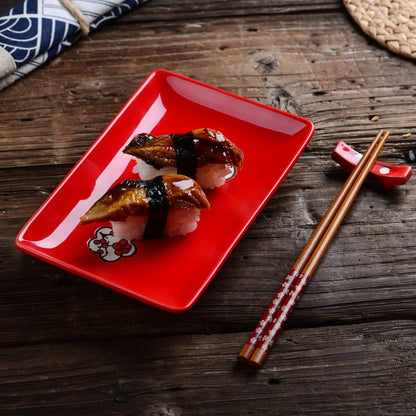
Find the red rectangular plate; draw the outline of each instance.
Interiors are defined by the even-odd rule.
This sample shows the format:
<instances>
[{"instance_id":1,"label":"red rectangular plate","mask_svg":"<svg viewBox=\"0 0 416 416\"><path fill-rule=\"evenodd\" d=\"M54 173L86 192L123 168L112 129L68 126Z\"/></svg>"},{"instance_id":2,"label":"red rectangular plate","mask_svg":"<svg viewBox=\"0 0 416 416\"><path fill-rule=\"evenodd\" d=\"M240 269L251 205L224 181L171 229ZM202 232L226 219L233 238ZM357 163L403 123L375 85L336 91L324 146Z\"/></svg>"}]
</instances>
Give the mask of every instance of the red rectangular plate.
<instances>
[{"instance_id":1,"label":"red rectangular plate","mask_svg":"<svg viewBox=\"0 0 416 416\"><path fill-rule=\"evenodd\" d=\"M213 278L241 237L293 166L311 138L314 131L314 125L306 119L260 104L188 78L163 70L155 70L146 79L91 147L24 227L16 238L16 246L28 254L139 300L171 312L182 312L191 308ZM117 255L111 235L106 235L105 230L97 231L100 225L94 224L79 226L79 219L99 197L117 182L133 176L132 169L135 162L121 151L136 133L146 132L156 135L185 132L205 126L220 131L244 152L244 168L223 186L207 193L211 206L211 210L202 212L197 230L185 237L159 240L134 241L128 256ZM105 258L87 246L101 246L101 252L112 249Z\"/></svg>"}]
</instances>

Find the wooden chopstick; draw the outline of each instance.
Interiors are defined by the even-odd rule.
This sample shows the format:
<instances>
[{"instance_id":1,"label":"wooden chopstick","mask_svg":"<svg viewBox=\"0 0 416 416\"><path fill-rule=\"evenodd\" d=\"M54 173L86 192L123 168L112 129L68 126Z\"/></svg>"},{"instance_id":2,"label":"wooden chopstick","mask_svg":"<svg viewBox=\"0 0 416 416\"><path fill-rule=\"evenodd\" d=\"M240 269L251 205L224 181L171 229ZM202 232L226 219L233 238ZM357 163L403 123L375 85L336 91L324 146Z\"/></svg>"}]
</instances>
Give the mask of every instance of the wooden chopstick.
<instances>
[{"instance_id":1,"label":"wooden chopstick","mask_svg":"<svg viewBox=\"0 0 416 416\"><path fill-rule=\"evenodd\" d=\"M248 362L257 345L263 337L276 312L283 304L284 299L290 291L296 279L306 264L342 203L351 187L357 179L363 167L367 162L383 132L381 130L371 144L355 168L351 173L324 216L290 271L279 290L274 297L262 318L250 336L247 342L239 354L238 359L241 362Z\"/></svg>"},{"instance_id":2,"label":"wooden chopstick","mask_svg":"<svg viewBox=\"0 0 416 416\"><path fill-rule=\"evenodd\" d=\"M255 368L259 368L264 360L268 351L279 333L281 328L301 294L305 286L313 273L351 205L382 148L390 133L380 131L371 144L339 192L311 237L267 309L265 313L246 343L238 356L238 361L246 363Z\"/></svg>"}]
</instances>

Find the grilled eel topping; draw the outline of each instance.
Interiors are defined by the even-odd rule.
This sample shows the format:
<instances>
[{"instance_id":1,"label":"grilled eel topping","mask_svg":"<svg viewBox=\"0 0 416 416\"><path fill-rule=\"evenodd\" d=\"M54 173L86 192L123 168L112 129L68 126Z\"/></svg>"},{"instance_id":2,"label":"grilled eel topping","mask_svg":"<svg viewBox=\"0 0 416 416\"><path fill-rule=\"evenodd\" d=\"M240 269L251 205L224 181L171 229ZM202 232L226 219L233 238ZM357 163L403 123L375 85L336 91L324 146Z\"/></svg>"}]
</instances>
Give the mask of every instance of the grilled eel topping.
<instances>
[{"instance_id":1,"label":"grilled eel topping","mask_svg":"<svg viewBox=\"0 0 416 416\"><path fill-rule=\"evenodd\" d=\"M212 163L217 164L229 164L237 167L241 169L243 161L243 153L229 140L220 132L207 128L202 128L183 134L174 134L155 137L147 133L143 133L136 135L123 151L123 152L144 160L147 164L152 165L155 169L160 169L166 166L176 166L178 174L183 174L195 179L197 167Z\"/></svg>"},{"instance_id":2,"label":"grilled eel topping","mask_svg":"<svg viewBox=\"0 0 416 416\"><path fill-rule=\"evenodd\" d=\"M86 224L99 221L124 221L128 216L147 215L152 216L155 211L163 211L167 214L169 207L193 209L191 208L205 209L209 209L209 203L205 194L200 186L193 180L187 176L175 174L165 174L148 181L140 180L126 180L119 183L112 188L92 206L86 214L81 217L81 224Z\"/></svg>"}]
</instances>

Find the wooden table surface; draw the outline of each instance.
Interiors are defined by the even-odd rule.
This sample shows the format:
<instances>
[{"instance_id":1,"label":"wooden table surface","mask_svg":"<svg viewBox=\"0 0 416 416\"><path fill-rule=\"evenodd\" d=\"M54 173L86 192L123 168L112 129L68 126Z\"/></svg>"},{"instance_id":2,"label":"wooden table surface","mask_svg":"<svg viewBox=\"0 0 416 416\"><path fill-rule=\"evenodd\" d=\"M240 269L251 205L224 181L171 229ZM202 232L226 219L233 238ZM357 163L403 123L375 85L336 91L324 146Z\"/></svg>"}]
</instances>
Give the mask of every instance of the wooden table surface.
<instances>
[{"instance_id":1,"label":"wooden table surface","mask_svg":"<svg viewBox=\"0 0 416 416\"><path fill-rule=\"evenodd\" d=\"M367 181L260 371L255 372L238 364L235 358L345 179L340 167L329 156L340 139L362 152L381 128L392 132L379 160L404 165L410 151L416 151L416 63L388 52L361 32L339 0L235 1L152 0L92 34L23 79L0 92L0 267L0 415L416 415L416 268L415 249L416 227L416 181L385 191L378 183ZM167 69L262 103L302 116L315 123L316 132L303 154L236 247L206 291L190 311L178 315L159 310L23 254L14 247L14 237L104 129L145 77L156 68ZM2 1L1 13L20 1Z\"/></svg>"}]
</instances>

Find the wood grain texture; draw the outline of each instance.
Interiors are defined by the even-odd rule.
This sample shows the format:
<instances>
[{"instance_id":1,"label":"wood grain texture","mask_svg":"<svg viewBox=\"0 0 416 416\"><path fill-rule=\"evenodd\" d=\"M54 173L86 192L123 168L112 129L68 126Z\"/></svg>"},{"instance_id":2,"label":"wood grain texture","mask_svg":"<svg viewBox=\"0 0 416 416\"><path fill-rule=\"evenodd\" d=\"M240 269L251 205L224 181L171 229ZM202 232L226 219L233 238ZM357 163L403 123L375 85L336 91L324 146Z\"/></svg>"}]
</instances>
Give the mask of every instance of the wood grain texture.
<instances>
[{"instance_id":1,"label":"wood grain texture","mask_svg":"<svg viewBox=\"0 0 416 416\"><path fill-rule=\"evenodd\" d=\"M0 413L7 415L152 415L276 415L409 415L415 413L414 385L416 370L414 349L416 288L415 270L416 196L414 180L385 192L378 183L367 181L262 368L257 374L235 364L237 355L346 177L329 156L340 139L362 152L381 128L392 132L380 158L387 163L405 164L408 151L416 151L415 108L415 63L391 54L361 33L338 1L198 1L152 0L90 35L0 94ZM191 310L179 316L157 310L21 253L13 247L16 234L76 163L148 74L156 67L174 71L273 107L304 116L316 124L316 133L304 153L224 264L210 286ZM17 2L1 3L0 13Z\"/></svg>"},{"instance_id":2,"label":"wood grain texture","mask_svg":"<svg viewBox=\"0 0 416 416\"><path fill-rule=\"evenodd\" d=\"M275 346L275 354L267 358L267 365L256 374L236 364L234 351L244 340L244 334L222 334L163 337L156 339L115 339L104 342L79 342L50 345L48 351L41 345L30 345L4 349L2 354L6 363L0 377L1 395L5 403L3 410L19 415L32 411L45 415L64 414L87 414L93 407L95 414L184 415L227 415L234 414L257 415L274 415L284 409L284 413L290 415L343 415L347 414L378 415L392 414L407 415L415 412L414 387L416 358L413 347L416 328L414 321L393 321L379 323L285 331ZM26 364L24 368L18 368L15 363L23 358ZM397 409L398 397L403 404Z\"/></svg>"}]
</instances>

